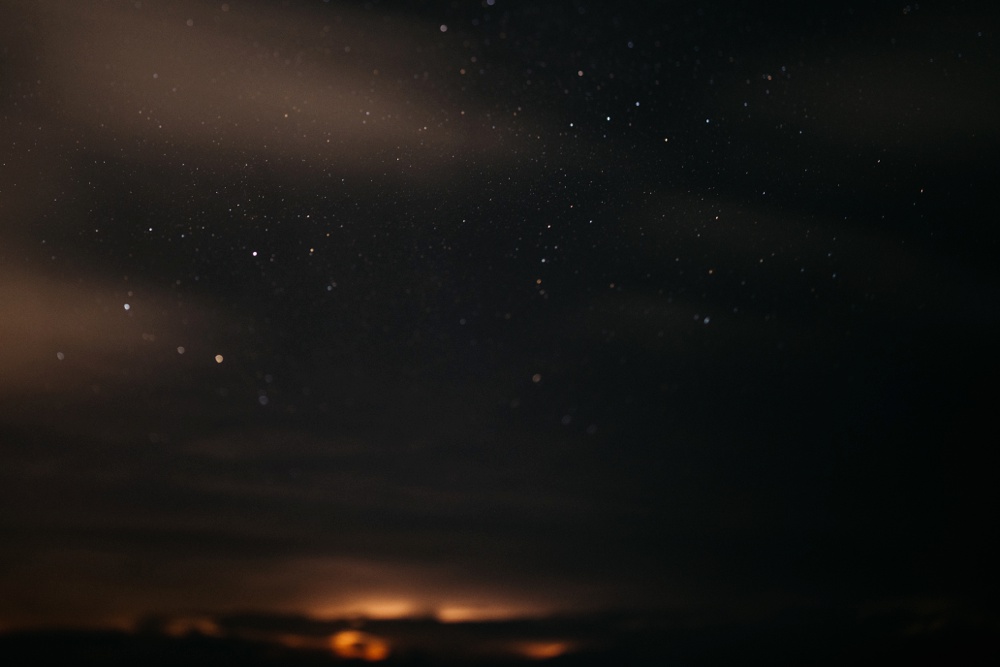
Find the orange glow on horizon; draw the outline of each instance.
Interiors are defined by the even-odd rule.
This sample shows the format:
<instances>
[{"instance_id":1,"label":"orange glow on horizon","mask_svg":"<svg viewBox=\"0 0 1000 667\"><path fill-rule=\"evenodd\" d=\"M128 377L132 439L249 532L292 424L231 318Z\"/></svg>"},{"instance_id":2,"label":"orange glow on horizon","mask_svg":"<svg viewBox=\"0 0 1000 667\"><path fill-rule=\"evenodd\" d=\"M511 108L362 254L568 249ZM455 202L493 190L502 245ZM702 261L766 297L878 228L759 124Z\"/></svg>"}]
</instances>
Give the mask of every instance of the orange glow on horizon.
<instances>
[{"instance_id":1,"label":"orange glow on horizon","mask_svg":"<svg viewBox=\"0 0 1000 667\"><path fill-rule=\"evenodd\" d=\"M346 603L332 606L316 607L309 610L308 614L315 618L357 618L386 620L411 618L427 615L423 607L408 599L386 598L370 598L351 603Z\"/></svg>"},{"instance_id":2,"label":"orange glow on horizon","mask_svg":"<svg viewBox=\"0 0 1000 667\"><path fill-rule=\"evenodd\" d=\"M434 596L410 589L399 596L387 595L360 596L352 600L344 600L333 603L311 604L302 611L313 618L390 620L397 619L433 618L443 623L455 623L509 620L520 618L537 618L553 613L553 607L535 602L500 599L489 601L489 592L485 591L473 601L464 595L446 601Z\"/></svg>"},{"instance_id":3,"label":"orange glow on horizon","mask_svg":"<svg viewBox=\"0 0 1000 667\"><path fill-rule=\"evenodd\" d=\"M335 655L347 659L360 659L372 662L384 660L390 655L389 646L385 641L371 634L355 630L344 630L333 635L330 639L330 645Z\"/></svg>"},{"instance_id":4,"label":"orange glow on horizon","mask_svg":"<svg viewBox=\"0 0 1000 667\"><path fill-rule=\"evenodd\" d=\"M519 618L536 617L543 613L540 609L497 605L479 605L475 606L461 605L445 605L438 608L435 614L437 620L443 623L453 623L509 620Z\"/></svg>"}]
</instances>

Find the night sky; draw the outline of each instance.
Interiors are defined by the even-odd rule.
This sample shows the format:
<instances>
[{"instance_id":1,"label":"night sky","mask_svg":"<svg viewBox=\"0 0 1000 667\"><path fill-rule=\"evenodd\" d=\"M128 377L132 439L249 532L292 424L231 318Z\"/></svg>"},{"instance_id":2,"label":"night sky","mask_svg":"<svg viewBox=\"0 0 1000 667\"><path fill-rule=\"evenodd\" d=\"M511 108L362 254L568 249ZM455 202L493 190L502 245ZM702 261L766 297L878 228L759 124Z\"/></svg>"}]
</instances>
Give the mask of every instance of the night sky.
<instances>
[{"instance_id":1,"label":"night sky","mask_svg":"<svg viewBox=\"0 0 1000 667\"><path fill-rule=\"evenodd\" d=\"M790 618L839 619L834 655L867 631L883 640L998 636L995 518L1000 317L996 193L1000 164L1000 55L997 12L967 3L749 3L432 1L416 2L78 2L1 0L0 28L0 631L108 629L220 639L259 639L330 652L328 637L349 627L371 631L338 655L377 659L422 641L442 654L564 657L639 641L666 651L683 644L688 665L719 636L763 635Z\"/></svg>"}]
</instances>

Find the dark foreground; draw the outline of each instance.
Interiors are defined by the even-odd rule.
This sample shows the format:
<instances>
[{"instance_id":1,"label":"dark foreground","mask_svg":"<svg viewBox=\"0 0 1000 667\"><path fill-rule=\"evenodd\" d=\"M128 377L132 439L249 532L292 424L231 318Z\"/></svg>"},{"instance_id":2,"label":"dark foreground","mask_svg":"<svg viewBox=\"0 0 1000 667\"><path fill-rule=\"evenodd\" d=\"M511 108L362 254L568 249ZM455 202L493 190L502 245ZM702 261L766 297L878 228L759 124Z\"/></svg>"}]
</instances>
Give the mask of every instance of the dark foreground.
<instances>
[{"instance_id":1,"label":"dark foreground","mask_svg":"<svg viewBox=\"0 0 1000 667\"><path fill-rule=\"evenodd\" d=\"M895 664L918 665L996 665L1000 653L994 640L995 628L973 617L963 623L945 622L931 615L874 614L860 619L848 613L808 612L751 623L688 624L667 616L606 615L572 618L446 624L430 619L355 622L349 626L363 629L364 637L385 639L395 650L379 663L389 665L513 665L530 663L554 665L868 665ZM291 646L288 633L282 642L266 638L268 632L292 629L314 634L328 628L346 627L346 622L324 623L295 618L274 619L257 616L227 618L222 624L233 634L210 636L194 632L174 638L149 629L135 633L112 631L35 631L0 634L0 655L26 657L39 664L100 665L236 665L251 666L357 664L369 662L361 658L342 657L322 648L321 636L299 637L299 648ZM247 639L250 629L256 631L256 639Z\"/></svg>"}]
</instances>

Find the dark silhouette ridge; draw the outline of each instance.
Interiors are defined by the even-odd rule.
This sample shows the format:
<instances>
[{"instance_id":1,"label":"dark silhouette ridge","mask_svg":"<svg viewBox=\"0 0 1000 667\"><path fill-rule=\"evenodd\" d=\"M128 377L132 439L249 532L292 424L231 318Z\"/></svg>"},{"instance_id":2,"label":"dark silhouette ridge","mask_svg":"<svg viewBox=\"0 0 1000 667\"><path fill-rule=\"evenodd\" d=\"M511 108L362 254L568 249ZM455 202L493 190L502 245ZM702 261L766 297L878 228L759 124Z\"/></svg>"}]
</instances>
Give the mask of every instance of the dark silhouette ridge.
<instances>
[{"instance_id":1,"label":"dark silhouette ridge","mask_svg":"<svg viewBox=\"0 0 1000 667\"><path fill-rule=\"evenodd\" d=\"M321 621L291 616L239 615L219 618L219 625L232 633L255 631L260 636L321 638L350 626L386 640L394 649L387 659L374 663L338 657L315 641L307 648L293 648L275 641L251 640L237 636L210 637L193 632L179 638L158 634L150 623L143 632L59 630L22 631L0 635L0 656L31 656L38 664L96 665L241 665L253 667L355 664L418 665L424 666L549 664L564 667L599 665L700 665L706 667L729 665L814 665L819 666L903 664L912 665L992 665L1000 656L995 639L996 623L975 615L962 618L895 612L862 617L848 611L791 610L757 622L686 623L676 614L607 614L489 622L443 623L427 618L383 620ZM546 658L516 653L519 648L559 644L566 652Z\"/></svg>"}]
</instances>

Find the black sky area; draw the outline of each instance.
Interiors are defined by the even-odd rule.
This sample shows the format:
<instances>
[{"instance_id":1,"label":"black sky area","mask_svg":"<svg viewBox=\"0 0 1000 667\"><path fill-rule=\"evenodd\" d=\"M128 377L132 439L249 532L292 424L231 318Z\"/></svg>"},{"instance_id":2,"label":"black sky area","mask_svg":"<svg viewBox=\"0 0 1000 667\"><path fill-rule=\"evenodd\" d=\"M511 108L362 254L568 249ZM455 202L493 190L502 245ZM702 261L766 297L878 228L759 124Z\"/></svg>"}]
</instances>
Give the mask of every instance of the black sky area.
<instances>
[{"instance_id":1,"label":"black sky area","mask_svg":"<svg viewBox=\"0 0 1000 667\"><path fill-rule=\"evenodd\" d=\"M511 2L0 2L0 632L8 653L32 631L112 629L135 641L195 629L203 642L277 641L334 634L358 617L394 651L421 635L432 654L551 659L577 665L665 651L678 664L720 664L767 655L778 664L858 664L896 650L948 660L960 644L970 665L996 637L995 444L998 319L996 195L1000 107L996 9L971 3Z\"/></svg>"}]
</instances>

